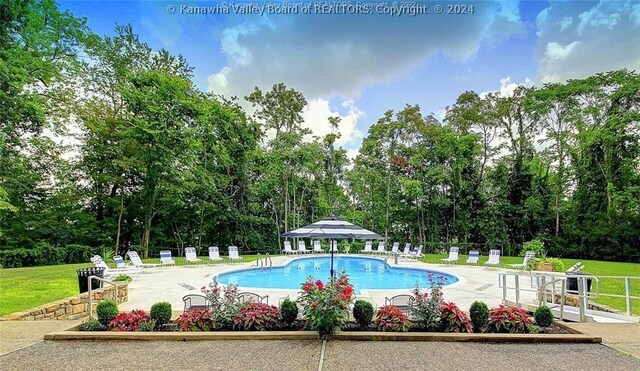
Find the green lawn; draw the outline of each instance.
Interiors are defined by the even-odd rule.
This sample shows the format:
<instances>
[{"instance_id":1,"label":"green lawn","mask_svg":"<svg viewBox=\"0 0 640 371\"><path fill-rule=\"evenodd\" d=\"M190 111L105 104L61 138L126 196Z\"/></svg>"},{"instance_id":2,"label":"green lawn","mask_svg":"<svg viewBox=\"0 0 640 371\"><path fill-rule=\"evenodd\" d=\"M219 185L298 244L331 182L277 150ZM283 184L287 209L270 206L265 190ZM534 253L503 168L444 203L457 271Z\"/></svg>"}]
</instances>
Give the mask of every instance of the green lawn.
<instances>
[{"instance_id":1,"label":"green lawn","mask_svg":"<svg viewBox=\"0 0 640 371\"><path fill-rule=\"evenodd\" d=\"M91 263L46 266L23 268L0 269L0 315L17 312L77 294L79 293L76 269L86 267L92 267ZM146 263L159 263L159 258L145 259ZM177 257L175 262L181 266L185 260L181 257ZM257 256L245 256L245 261L254 261Z\"/></svg>"},{"instance_id":2,"label":"green lawn","mask_svg":"<svg viewBox=\"0 0 640 371\"><path fill-rule=\"evenodd\" d=\"M566 270L580 260L585 266L583 272L599 276L629 276L640 277L640 264L634 263L609 262L579 259L566 259L562 259ZM624 295L625 290L625 285L623 280L614 278L608 279L600 279L600 293ZM624 311L626 311L626 304L625 299L601 296L593 301ZM428 263L438 263L440 259L448 257L444 254L428 254L421 260ZM501 257L500 260L503 264L518 264L523 262L523 257ZM640 296L640 280L631 280L631 296ZM635 315L640 315L640 300L634 300L632 304L632 310ZM488 260L488 256L480 256L479 265L483 265ZM460 262L466 261L467 255L461 255ZM593 283L592 292L595 292L595 283Z\"/></svg>"},{"instance_id":3,"label":"green lawn","mask_svg":"<svg viewBox=\"0 0 640 371\"><path fill-rule=\"evenodd\" d=\"M24 268L0 269L0 316L23 310L77 294L78 288L76 269L91 266L91 263L81 264L48 266ZM608 276L640 276L640 264L581 260L586 267L584 271L595 275ZM610 279L602 279L600 285L600 292L624 294L624 284L622 280ZM626 309L624 299L602 297L595 301L622 310ZM437 263L439 259L447 257L445 255L429 254L422 260L429 263ZM501 257L502 263L522 263L522 257ZM640 296L640 280L634 280L632 284L632 295ZM640 316L640 301L636 300L633 304L633 313ZM567 269L578 260L572 259L562 259ZM255 255L245 256L245 261L252 261L256 259ZM144 260L149 263L159 263L159 258ZM480 258L480 266L486 261L488 257L484 256ZM178 266L183 264L183 258L176 258ZM461 261L465 261L467 256L461 256Z\"/></svg>"}]
</instances>

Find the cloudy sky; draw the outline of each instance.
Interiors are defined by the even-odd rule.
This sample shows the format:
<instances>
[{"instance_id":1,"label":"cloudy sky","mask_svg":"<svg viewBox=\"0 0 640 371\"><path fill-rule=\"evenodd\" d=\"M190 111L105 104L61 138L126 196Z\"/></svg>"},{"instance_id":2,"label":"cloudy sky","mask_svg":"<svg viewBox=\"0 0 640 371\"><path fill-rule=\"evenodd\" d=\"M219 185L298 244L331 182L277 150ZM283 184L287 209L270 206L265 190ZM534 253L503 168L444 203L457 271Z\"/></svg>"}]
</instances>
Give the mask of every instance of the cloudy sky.
<instances>
[{"instance_id":1,"label":"cloudy sky","mask_svg":"<svg viewBox=\"0 0 640 371\"><path fill-rule=\"evenodd\" d=\"M327 116L342 115L340 144L354 153L370 126L388 109L399 110L406 104L419 104L425 114L432 112L438 116L464 91L511 91L519 84L539 85L621 68L640 69L640 1L496 1L458 2L474 12L465 14L447 14L447 2L417 1L429 14L390 16L392 2L374 2L368 4L369 14L319 14L332 12L328 5L344 3L312 1L307 14L280 14L239 14L238 1L226 2L229 14L191 14L195 7L209 7L208 13L223 12L220 1L61 1L59 6L87 19L95 33L113 35L113 25L130 23L143 40L156 49L164 48L175 54L183 54L195 69L194 81L201 89L231 96L245 97L257 86L266 91L275 83L282 82L304 93L309 103L305 113L306 123L318 136L329 132ZM247 4L266 7L277 3L256 1ZM435 14L436 5L442 6L443 14ZM353 8L343 8L343 13L353 13Z\"/></svg>"}]
</instances>

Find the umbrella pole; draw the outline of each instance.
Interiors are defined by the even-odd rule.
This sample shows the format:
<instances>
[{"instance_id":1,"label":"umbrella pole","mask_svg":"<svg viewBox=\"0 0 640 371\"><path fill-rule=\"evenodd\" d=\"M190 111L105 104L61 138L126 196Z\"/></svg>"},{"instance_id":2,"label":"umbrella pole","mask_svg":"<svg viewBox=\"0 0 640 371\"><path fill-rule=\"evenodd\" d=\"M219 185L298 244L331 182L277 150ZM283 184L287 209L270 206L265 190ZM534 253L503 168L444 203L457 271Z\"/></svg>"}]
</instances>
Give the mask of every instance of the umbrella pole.
<instances>
[{"instance_id":1,"label":"umbrella pole","mask_svg":"<svg viewBox=\"0 0 640 371\"><path fill-rule=\"evenodd\" d=\"M334 278L334 262L333 258L334 258L333 244L333 240L330 240L331 261L330 276L332 282Z\"/></svg>"}]
</instances>

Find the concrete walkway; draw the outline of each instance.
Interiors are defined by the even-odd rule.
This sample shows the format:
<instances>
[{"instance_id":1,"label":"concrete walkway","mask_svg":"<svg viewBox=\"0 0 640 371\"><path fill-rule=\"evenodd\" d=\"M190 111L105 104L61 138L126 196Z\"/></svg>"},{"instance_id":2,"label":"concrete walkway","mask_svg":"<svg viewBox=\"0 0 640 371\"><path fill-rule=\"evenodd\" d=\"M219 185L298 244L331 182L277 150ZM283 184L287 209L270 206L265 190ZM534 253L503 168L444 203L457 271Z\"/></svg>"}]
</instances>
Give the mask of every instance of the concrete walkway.
<instances>
[{"instance_id":1,"label":"concrete walkway","mask_svg":"<svg viewBox=\"0 0 640 371\"><path fill-rule=\"evenodd\" d=\"M65 330L80 324L82 320L74 321L0 321L0 356L22 348L27 347L42 342L44 334Z\"/></svg>"},{"instance_id":2,"label":"concrete walkway","mask_svg":"<svg viewBox=\"0 0 640 371\"><path fill-rule=\"evenodd\" d=\"M568 322L564 325L585 334L602 337L602 341L605 345L635 357L640 360L640 323L572 323Z\"/></svg>"},{"instance_id":3,"label":"concrete walkway","mask_svg":"<svg viewBox=\"0 0 640 371\"><path fill-rule=\"evenodd\" d=\"M485 344L409 342L358 342L328 341L322 358L322 341L257 341L135 342L108 342L46 341L0 356L0 369L21 371L26 370L196 370L284 370L306 371L325 370L329 371L348 370L468 370L476 369L489 370L607 370L636 371L640 369L640 361L623 355L607 347L596 344Z\"/></svg>"}]
</instances>

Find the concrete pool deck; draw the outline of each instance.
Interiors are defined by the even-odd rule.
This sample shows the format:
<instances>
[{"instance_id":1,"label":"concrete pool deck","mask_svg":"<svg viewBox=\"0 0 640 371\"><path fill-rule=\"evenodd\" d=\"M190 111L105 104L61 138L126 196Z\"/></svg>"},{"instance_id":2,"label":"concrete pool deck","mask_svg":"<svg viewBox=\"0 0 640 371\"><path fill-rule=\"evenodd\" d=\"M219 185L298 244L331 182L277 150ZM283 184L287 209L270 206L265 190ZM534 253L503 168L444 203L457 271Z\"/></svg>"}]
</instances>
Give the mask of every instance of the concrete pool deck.
<instances>
[{"instance_id":1,"label":"concrete pool deck","mask_svg":"<svg viewBox=\"0 0 640 371\"><path fill-rule=\"evenodd\" d=\"M255 262L250 263L179 266L147 269L136 277L129 285L129 297L127 302L120 305L121 310L143 309L148 310L155 302L164 301L171 303L174 310L181 310L183 306L182 297L188 294L199 294L202 287L211 282L213 276L219 273L251 267ZM443 272L457 276L460 281L443 287L444 299L458 304L464 311L475 301L480 300L491 306L496 306L502 303L502 290L498 284L498 273L508 270L500 268L488 268L477 266L427 264L419 261L408 259L399 259L396 267L405 267L420 268ZM401 294L411 294L411 288L406 289L362 290L356 298L367 300L378 306L385 305L385 297ZM240 287L240 291L250 291L269 296L269 304L278 305L281 300L288 296L293 299L297 297L299 290L250 288ZM272 256L273 266L283 265L297 257L287 256ZM533 303L534 292L523 292L520 299L526 303ZM530 282L528 273L523 273L522 283L526 284ZM324 280L328 277L328 272L323 272L322 276L315 277ZM389 265L396 266L392 258L388 259ZM359 256L353 254L345 256Z\"/></svg>"}]
</instances>

